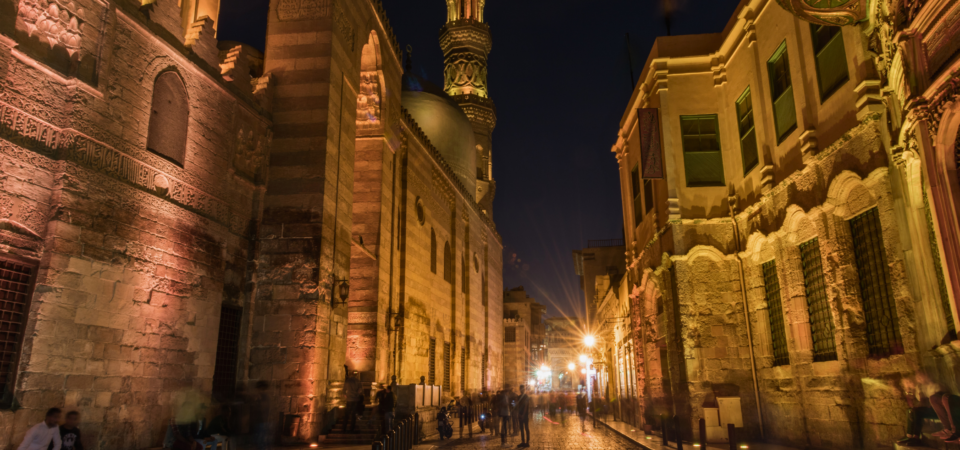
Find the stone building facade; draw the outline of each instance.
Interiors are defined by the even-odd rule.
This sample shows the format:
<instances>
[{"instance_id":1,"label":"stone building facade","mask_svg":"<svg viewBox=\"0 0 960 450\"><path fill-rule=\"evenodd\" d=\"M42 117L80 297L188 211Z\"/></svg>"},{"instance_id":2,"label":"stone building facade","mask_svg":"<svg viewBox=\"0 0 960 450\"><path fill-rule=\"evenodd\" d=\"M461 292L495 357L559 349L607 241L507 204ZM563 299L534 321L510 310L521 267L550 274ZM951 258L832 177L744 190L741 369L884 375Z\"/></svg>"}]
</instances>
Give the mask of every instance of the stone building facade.
<instances>
[{"instance_id":1,"label":"stone building facade","mask_svg":"<svg viewBox=\"0 0 960 450\"><path fill-rule=\"evenodd\" d=\"M490 217L489 141L495 118L487 93L436 92L459 111L438 128L425 127L409 105L400 49L378 0L270 1L265 52L215 39L219 1L0 0L0 289L3 293L0 423L0 448L13 448L49 406L76 409L84 414L84 447L98 449L152 448L162 444L166 424L192 403L212 404L235 396L238 385L268 381L268 412L278 429L295 418L301 421L293 440L312 441L335 420L345 367L358 371L367 387L386 382L416 383L420 376L434 376L446 394L500 384L502 335L501 240ZM445 29L471 28L488 53L490 37L479 6L450 1L451 19ZM485 148L447 146L441 137L457 126ZM457 173L453 161L487 161L484 173ZM466 69L451 59L445 73ZM462 45L444 41L444 48L455 53Z\"/></svg>"},{"instance_id":2,"label":"stone building facade","mask_svg":"<svg viewBox=\"0 0 960 450\"><path fill-rule=\"evenodd\" d=\"M742 0L722 33L658 38L652 48L612 149L619 163L626 235L631 330L640 410L645 425L656 426L662 415L681 417L681 434L692 439L699 418L722 397L739 402L738 413L719 418L722 423L743 421L741 436L809 448L875 448L889 446L902 435L907 413L898 382L922 370L957 394L957 270L957 189L955 145L960 119L958 97L960 4L952 1L881 0L870 2L821 2Z\"/></svg>"},{"instance_id":3,"label":"stone building facade","mask_svg":"<svg viewBox=\"0 0 960 450\"><path fill-rule=\"evenodd\" d=\"M504 382L516 387L520 384L525 384L535 378L535 373L538 367L545 362L547 351L545 337L545 324L542 317L546 314L546 307L538 303L528 295L523 285L504 292L503 302L504 322Z\"/></svg>"}]
</instances>

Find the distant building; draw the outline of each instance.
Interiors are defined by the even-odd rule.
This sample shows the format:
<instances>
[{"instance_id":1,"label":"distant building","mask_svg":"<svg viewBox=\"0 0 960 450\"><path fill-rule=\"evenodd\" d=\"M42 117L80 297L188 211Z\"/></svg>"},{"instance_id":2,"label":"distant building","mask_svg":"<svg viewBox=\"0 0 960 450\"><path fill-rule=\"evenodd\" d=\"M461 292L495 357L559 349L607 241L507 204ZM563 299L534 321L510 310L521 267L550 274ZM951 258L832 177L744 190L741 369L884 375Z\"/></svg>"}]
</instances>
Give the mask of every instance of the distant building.
<instances>
[{"instance_id":1,"label":"distant building","mask_svg":"<svg viewBox=\"0 0 960 450\"><path fill-rule=\"evenodd\" d=\"M546 312L546 307L538 303L532 298L528 296L524 288L521 286L504 292L504 382L514 387L527 383L534 378L535 369L542 363L545 356L545 345L543 316Z\"/></svg>"},{"instance_id":2,"label":"distant building","mask_svg":"<svg viewBox=\"0 0 960 450\"><path fill-rule=\"evenodd\" d=\"M551 389L557 391L575 391L582 382L579 365L571 371L568 366L572 363L577 365L579 356L583 351L583 342L582 324L580 320L576 318L557 317L546 319L546 345L548 349L548 363L551 373Z\"/></svg>"}]
</instances>

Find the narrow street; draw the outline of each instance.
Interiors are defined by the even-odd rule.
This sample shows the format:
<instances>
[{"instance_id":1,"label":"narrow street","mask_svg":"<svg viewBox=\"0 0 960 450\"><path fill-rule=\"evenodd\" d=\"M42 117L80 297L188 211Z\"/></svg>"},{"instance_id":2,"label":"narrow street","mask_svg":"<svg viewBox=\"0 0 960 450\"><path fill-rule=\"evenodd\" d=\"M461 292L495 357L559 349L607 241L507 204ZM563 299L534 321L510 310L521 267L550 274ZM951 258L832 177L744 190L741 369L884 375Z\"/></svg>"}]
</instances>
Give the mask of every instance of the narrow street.
<instances>
[{"instance_id":1,"label":"narrow street","mask_svg":"<svg viewBox=\"0 0 960 450\"><path fill-rule=\"evenodd\" d=\"M553 449L576 450L599 449L639 449L639 447L599 424L596 430L587 421L585 434L580 432L580 421L574 416L567 416L565 423L544 418L538 412L531 417L531 449ZM437 443L437 447L446 450L476 450L483 449L516 448L520 441L519 435L507 437L505 446L501 447L500 436L494 437L489 432L482 434L475 433L473 438L457 439L459 429L454 432L454 440Z\"/></svg>"}]
</instances>

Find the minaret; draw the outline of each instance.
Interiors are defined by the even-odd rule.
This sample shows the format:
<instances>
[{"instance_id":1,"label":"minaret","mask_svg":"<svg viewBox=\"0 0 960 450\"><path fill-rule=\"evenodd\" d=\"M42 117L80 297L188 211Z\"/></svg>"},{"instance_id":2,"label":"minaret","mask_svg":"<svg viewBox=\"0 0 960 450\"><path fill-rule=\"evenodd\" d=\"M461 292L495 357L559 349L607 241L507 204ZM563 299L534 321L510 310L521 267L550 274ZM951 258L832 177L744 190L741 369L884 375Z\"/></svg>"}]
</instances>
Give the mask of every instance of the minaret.
<instances>
[{"instance_id":1,"label":"minaret","mask_svg":"<svg viewBox=\"0 0 960 450\"><path fill-rule=\"evenodd\" d=\"M440 44L445 56L444 89L461 107L470 119L475 132L477 148L477 186L476 201L488 216L492 218L492 207L495 190L495 183L492 176L491 149L492 140L491 135L496 123L496 110L493 102L489 97L487 82L487 59L492 43L488 25L484 23L483 14L485 0L447 0L448 12L447 22L440 32Z\"/></svg>"}]
</instances>

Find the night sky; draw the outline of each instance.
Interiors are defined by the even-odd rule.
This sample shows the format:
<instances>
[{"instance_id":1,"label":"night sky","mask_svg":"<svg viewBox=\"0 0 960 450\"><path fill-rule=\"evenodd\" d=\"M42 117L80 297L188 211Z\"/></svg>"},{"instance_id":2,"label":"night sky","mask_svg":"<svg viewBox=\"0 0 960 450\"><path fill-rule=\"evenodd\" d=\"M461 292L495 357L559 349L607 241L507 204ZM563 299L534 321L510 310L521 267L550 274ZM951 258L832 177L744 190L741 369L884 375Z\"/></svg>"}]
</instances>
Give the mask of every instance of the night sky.
<instances>
[{"instance_id":1,"label":"night sky","mask_svg":"<svg viewBox=\"0 0 960 450\"><path fill-rule=\"evenodd\" d=\"M585 246L588 239L622 238L623 228L617 162L610 150L631 93L630 67L624 33L630 33L634 72L638 78L655 37L666 33L659 0L487 0L484 19L491 27L493 45L488 68L490 94L497 106L498 122L493 141L493 176L497 183L494 217L504 242L504 289L523 285L530 295L549 308L548 315L584 315L583 297L573 265L571 251ZM437 39L446 17L444 0L382 0L401 46L413 45L415 69L442 87L443 56ZM268 0L236 0L221 3L218 39L242 41L263 50ZM680 3L672 22L673 35L721 32L739 0L672 0Z\"/></svg>"}]
</instances>

